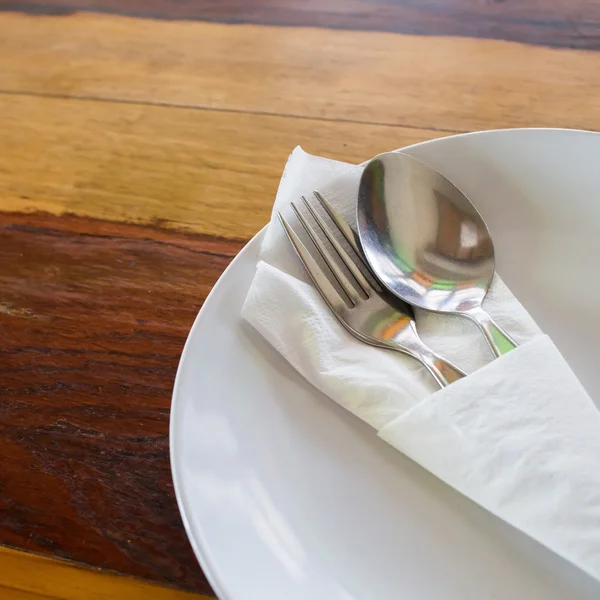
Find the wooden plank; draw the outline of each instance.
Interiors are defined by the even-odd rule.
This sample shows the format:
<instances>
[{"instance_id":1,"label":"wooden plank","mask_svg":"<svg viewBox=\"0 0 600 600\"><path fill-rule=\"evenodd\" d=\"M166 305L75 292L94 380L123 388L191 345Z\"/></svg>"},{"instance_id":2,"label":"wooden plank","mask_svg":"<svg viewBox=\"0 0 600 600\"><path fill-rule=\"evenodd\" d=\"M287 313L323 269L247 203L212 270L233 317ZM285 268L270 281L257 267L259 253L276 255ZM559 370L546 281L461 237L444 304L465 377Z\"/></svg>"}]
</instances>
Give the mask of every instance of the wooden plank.
<instances>
[{"instance_id":1,"label":"wooden plank","mask_svg":"<svg viewBox=\"0 0 600 600\"><path fill-rule=\"evenodd\" d=\"M25 591L12 588L8 588L0 585L0 597L4 600L61 600L51 596L44 596Z\"/></svg>"},{"instance_id":2,"label":"wooden plank","mask_svg":"<svg viewBox=\"0 0 600 600\"><path fill-rule=\"evenodd\" d=\"M156 18L204 20L228 23L245 23L323 27L362 30L374 30L418 34L465 36L504 39L545 45L600 49L600 4L583 0L548 0L542 3L536 0L477 2L470 0L430 0L424 3L411 0L391 0L385 3L374 0L244 0L222 0L218 2L203 0L176 2L172 0L29 0L25 2L13 0L0 0L0 9L50 14L68 14L76 11L89 10Z\"/></svg>"},{"instance_id":3,"label":"wooden plank","mask_svg":"<svg viewBox=\"0 0 600 600\"><path fill-rule=\"evenodd\" d=\"M200 305L227 264L243 245L239 243L158 229L63 216L0 213L0 245L2 252L0 315L2 346L0 401L0 543L205 593L211 593L186 539L174 498L168 452L168 425L172 386L181 350ZM1 584L8 585L4 569Z\"/></svg>"},{"instance_id":4,"label":"wooden plank","mask_svg":"<svg viewBox=\"0 0 600 600\"><path fill-rule=\"evenodd\" d=\"M309 151L357 163L380 152L442 135L438 132L385 126L353 124L226 112L0 94L0 155L0 210L20 212L43 211L54 214L70 213L95 218L139 223L247 240L267 222L279 180L287 157L296 144L302 144Z\"/></svg>"},{"instance_id":5,"label":"wooden plank","mask_svg":"<svg viewBox=\"0 0 600 600\"><path fill-rule=\"evenodd\" d=\"M68 17L37 17L6 13L0 15L0 90L173 104L226 110L400 125L455 131L524 126L547 126L600 129L600 72L597 53L576 50L554 49L490 40L412 36L394 34L188 22L153 21L84 13ZM322 134L311 122L298 125L314 138Z\"/></svg>"},{"instance_id":6,"label":"wooden plank","mask_svg":"<svg viewBox=\"0 0 600 600\"><path fill-rule=\"evenodd\" d=\"M0 547L0 569L2 581L0 588L0 597L4 600L113 600L122 598L129 600L211 600L213 596L200 595L155 585L138 580L109 573L102 573L64 562Z\"/></svg>"}]
</instances>

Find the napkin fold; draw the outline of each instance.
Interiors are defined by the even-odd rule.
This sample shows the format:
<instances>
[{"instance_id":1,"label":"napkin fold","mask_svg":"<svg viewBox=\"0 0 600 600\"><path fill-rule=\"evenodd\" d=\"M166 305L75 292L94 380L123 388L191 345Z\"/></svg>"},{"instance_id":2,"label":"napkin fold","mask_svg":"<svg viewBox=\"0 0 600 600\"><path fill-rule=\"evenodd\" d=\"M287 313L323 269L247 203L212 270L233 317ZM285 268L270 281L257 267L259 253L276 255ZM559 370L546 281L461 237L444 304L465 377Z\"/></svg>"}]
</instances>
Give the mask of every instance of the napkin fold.
<instances>
[{"instance_id":1,"label":"napkin fold","mask_svg":"<svg viewBox=\"0 0 600 600\"><path fill-rule=\"evenodd\" d=\"M431 347L468 373L468 377L440 390L422 364L403 354L366 345L349 334L333 315L315 289L276 218L277 210L294 221L288 204L318 188L351 223L355 224L355 201L362 167L311 156L297 148L288 159L275 201L272 220L264 236L257 271L242 310L243 317L273 345L301 375L337 403L373 427L379 436L460 492L600 580L600 413L554 345L496 275L483 306L521 346L494 361L481 332L466 318L415 311L420 336Z\"/></svg>"}]
</instances>

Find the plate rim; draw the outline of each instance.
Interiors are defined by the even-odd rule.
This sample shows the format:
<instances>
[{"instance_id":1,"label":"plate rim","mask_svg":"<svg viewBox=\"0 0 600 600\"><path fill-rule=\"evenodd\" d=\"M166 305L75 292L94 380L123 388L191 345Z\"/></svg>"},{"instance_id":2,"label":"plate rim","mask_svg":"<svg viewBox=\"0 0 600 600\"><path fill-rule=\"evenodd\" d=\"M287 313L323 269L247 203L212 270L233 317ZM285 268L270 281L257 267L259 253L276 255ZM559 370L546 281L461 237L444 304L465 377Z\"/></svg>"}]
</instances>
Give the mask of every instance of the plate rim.
<instances>
[{"instance_id":1,"label":"plate rim","mask_svg":"<svg viewBox=\"0 0 600 600\"><path fill-rule=\"evenodd\" d=\"M175 447L177 415L183 402L176 399L181 396L180 391L183 366L190 351L191 340L203 319L203 312L211 299L223 285L229 271L234 269L237 262L243 260L247 252L261 242L269 223L267 223L247 242L221 274L204 301L197 314L187 336L177 368L171 400L169 423L169 454L171 473L177 505L187 538L203 573L219 600L235 600L231 594L211 552L202 526L197 527L198 531L193 534L183 492L183 481L177 465ZM489 134L525 131L536 131L582 133L600 136L600 132L582 129L543 127L522 127L520 128L504 128L466 132L430 139L396 149L395 151L404 151L437 143L444 140ZM368 159L359 165L367 164Z\"/></svg>"},{"instance_id":2,"label":"plate rim","mask_svg":"<svg viewBox=\"0 0 600 600\"><path fill-rule=\"evenodd\" d=\"M225 278L229 270L234 268L235 264L243 259L245 252L260 242L268 226L266 223L244 246L225 269L211 289L196 316L186 339L177 368L171 401L169 428L169 451L171 472L177 505L187 538L194 552L195 556L204 575L219 600L233 600L232 596L225 589L224 579L217 575L219 570L209 549L203 528L199 528L197 541L192 533L192 528L185 508L186 502L182 489L183 485L182 477L179 473L176 465L175 450L175 431L178 411L176 399L181 385L181 372L191 344L190 340L203 319L204 308L212 297L218 293L219 287L224 285Z\"/></svg>"}]
</instances>

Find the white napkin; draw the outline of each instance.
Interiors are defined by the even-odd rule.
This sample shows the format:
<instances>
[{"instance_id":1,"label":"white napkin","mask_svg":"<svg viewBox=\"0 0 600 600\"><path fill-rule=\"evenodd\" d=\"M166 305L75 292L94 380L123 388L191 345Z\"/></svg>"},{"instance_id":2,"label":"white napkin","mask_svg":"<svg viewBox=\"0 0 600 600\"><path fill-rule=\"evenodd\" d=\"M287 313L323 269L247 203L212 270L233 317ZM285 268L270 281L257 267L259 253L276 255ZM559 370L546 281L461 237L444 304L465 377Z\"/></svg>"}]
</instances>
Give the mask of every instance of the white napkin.
<instances>
[{"instance_id":1,"label":"white napkin","mask_svg":"<svg viewBox=\"0 0 600 600\"><path fill-rule=\"evenodd\" d=\"M494 361L481 333L466 319L416 311L419 334L431 347L470 374L466 378L439 391L429 373L417 361L402 354L373 347L356 340L338 322L314 288L275 216L280 210L300 232L288 205L317 188L354 224L355 199L362 167L310 156L297 147L288 161L280 184L271 221L262 243L261 260L241 313L308 381L342 406L373 427L379 436L465 495L600 580L600 413L549 338L541 333L537 325L497 276L493 282L483 307L522 345Z\"/></svg>"}]
</instances>

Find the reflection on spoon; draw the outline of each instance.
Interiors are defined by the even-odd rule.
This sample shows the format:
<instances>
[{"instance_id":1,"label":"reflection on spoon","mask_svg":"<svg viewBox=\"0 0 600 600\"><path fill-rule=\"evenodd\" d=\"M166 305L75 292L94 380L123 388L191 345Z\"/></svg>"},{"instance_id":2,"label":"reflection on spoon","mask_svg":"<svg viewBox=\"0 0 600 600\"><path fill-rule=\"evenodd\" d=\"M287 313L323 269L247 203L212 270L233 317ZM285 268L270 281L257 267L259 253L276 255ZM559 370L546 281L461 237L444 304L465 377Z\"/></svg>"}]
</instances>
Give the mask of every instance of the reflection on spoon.
<instances>
[{"instance_id":1,"label":"reflection on spoon","mask_svg":"<svg viewBox=\"0 0 600 600\"><path fill-rule=\"evenodd\" d=\"M357 207L357 219L360 241L366 257L376 275L389 290L404 301L427 310L465 315L478 324L495 355L500 356L516 347L516 343L491 318L481 306L492 280L495 268L493 243L486 224L475 208L463 193L439 173L420 161L402 153L386 153L376 157L367 164L361 177Z\"/></svg>"}]
</instances>

